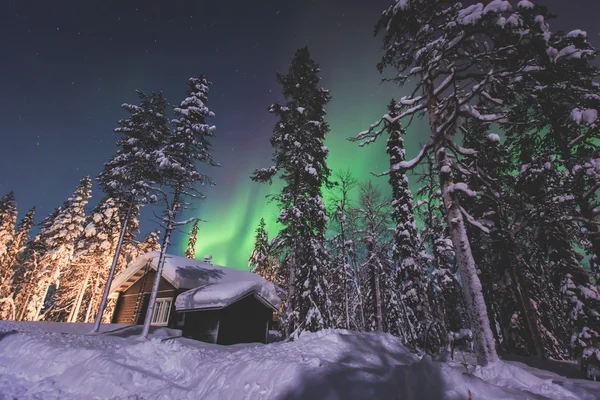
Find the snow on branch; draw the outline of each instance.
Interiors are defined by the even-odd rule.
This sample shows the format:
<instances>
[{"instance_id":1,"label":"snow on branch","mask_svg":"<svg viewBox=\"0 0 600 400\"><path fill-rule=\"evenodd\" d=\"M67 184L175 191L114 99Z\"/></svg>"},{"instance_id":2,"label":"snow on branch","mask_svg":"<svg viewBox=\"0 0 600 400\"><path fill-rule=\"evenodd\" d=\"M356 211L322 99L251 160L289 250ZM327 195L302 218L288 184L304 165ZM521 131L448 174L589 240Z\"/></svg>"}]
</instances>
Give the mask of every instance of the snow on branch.
<instances>
[{"instance_id":1,"label":"snow on branch","mask_svg":"<svg viewBox=\"0 0 600 400\"><path fill-rule=\"evenodd\" d=\"M387 173L383 173L384 175L390 172L391 170L398 171L398 170L405 171L412 169L420 163L427 154L429 150L433 147L433 142L429 141L423 146L417 156L410 160L401 162L394 164L391 168Z\"/></svg>"},{"instance_id":2,"label":"snow on branch","mask_svg":"<svg viewBox=\"0 0 600 400\"><path fill-rule=\"evenodd\" d=\"M447 190L448 190L448 192L452 194L456 192L456 191L460 191L464 193L469 197L473 197L477 195L477 192L474 191L469 188L467 184L463 182L458 182L460 183L455 183L449 186Z\"/></svg>"},{"instance_id":3,"label":"snow on branch","mask_svg":"<svg viewBox=\"0 0 600 400\"><path fill-rule=\"evenodd\" d=\"M461 205L460 210L461 212L466 219L468 223L484 232L484 233L489 234L490 232L488 228L483 225L469 214Z\"/></svg>"}]
</instances>

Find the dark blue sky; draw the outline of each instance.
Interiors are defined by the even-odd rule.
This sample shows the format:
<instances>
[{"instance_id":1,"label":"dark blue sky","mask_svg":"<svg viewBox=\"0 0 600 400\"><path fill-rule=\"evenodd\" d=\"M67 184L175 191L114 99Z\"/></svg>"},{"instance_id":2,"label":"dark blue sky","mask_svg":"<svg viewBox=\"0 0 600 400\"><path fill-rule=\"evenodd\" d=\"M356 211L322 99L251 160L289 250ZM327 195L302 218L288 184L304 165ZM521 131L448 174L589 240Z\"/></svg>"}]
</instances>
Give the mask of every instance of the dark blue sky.
<instances>
[{"instance_id":1,"label":"dark blue sky","mask_svg":"<svg viewBox=\"0 0 600 400\"><path fill-rule=\"evenodd\" d=\"M329 107L332 132L340 143L367 127L382 111L392 95L397 96L398 88L381 87L375 65L378 61L380 41L373 38L372 29L382 10L391 4L391 0L327 0L195 1L121 0L52 1L4 0L0 19L0 46L2 57L0 64L0 196L12 189L16 194L21 217L33 204L38 206L37 222L69 196L83 175L96 176L104 163L115 151L116 135L111 132L126 114L119 105L136 101L135 90L164 92L169 102L178 103L183 99L188 77L203 73L214 83L208 105L216 114L217 138L214 143L214 157L223 166L209 173L219 185L206 193L209 197L198 211L203 219L202 206L211 209L212 222L206 229L223 234L226 216L233 211L242 213L244 228L232 226L223 241L250 234L261 217L252 210L231 210L246 197L253 197L244 206L255 208L269 189L251 184L248 177L254 168L268 165L271 152L268 142L274 122L265 109L278 98L280 90L275 81L275 72L286 70L296 48L308 44L313 56L322 66L323 86L332 90L333 100ZM599 46L598 0L539 0L560 16L552 27L568 30L576 28L587 30L594 44ZM146 216L141 223L145 232L156 227ZM341 152L336 158L352 163L354 157ZM102 196L95 186L91 206Z\"/></svg>"}]
</instances>

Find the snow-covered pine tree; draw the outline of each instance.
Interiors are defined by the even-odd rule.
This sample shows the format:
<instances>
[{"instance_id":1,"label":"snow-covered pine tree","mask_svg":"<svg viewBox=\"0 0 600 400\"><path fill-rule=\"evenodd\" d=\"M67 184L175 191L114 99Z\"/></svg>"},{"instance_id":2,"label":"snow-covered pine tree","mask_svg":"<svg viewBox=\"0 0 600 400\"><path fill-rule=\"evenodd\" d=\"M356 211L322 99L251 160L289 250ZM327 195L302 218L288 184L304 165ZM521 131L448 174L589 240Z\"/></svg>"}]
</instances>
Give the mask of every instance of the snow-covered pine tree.
<instances>
[{"instance_id":1,"label":"snow-covered pine tree","mask_svg":"<svg viewBox=\"0 0 600 400\"><path fill-rule=\"evenodd\" d=\"M430 282L427 269L423 264L422 253L422 245L413 212L413 197L405 170L397 167L406 161L406 155L403 136L407 133L402 127L399 120L394 120L387 124L388 137L386 145L386 151L389 157L390 168L382 174L389 176L389 183L392 189L392 220L395 225L392 249L392 257L396 270L394 274L400 297L398 301L411 310L409 317L414 336L410 337L408 343L412 347L423 347L426 343L428 336L439 339L440 334L436 325L432 330L428 329L433 323L433 319L429 296ZM388 330L397 335L401 329L402 320L389 321ZM387 314L399 315L401 305L389 302ZM392 120L397 116L397 104L393 99L388 108L388 113ZM399 307L392 311L391 307Z\"/></svg>"},{"instance_id":2,"label":"snow-covered pine tree","mask_svg":"<svg viewBox=\"0 0 600 400\"><path fill-rule=\"evenodd\" d=\"M105 197L99 203L92 212L81 235L76 242L75 253L72 265L72 279L69 283L72 287L71 293L76 293L75 300L69 310L67 322L75 322L83 320L82 311L92 303L92 308L99 303L97 286L103 287L110 269L110 265L117 245L122 223L120 213L119 203L115 198Z\"/></svg>"},{"instance_id":3,"label":"snow-covered pine tree","mask_svg":"<svg viewBox=\"0 0 600 400\"><path fill-rule=\"evenodd\" d=\"M515 60L522 59L528 63L519 73L502 77L491 93L509 105L507 117L507 139L523 164L517 166L521 183L531 215L527 215L529 230L536 243L530 243L528 253L538 255L529 265L540 270L534 276L554 277L552 291L544 295L546 306L538 301L536 309L548 308L539 317L543 325L545 347L550 355L563 356L562 319L557 311L555 293L569 291L564 302L572 304L577 292L573 278L583 287L590 284L588 275L579 270L579 261L573 252L574 246L585 248L590 255L592 269L600 251L600 239L597 214L593 211L598 205L596 193L600 185L600 175L594 172L594 164L598 157L597 142L600 138L598 115L600 108L600 87L594 80L598 75L598 69L592 64L597 53L587 40L587 34L580 30L552 33L548 23L549 15L545 7L523 1L519 3L520 23L529 36L517 54L497 64L504 69L514 69ZM548 287L540 282L534 296L539 297ZM575 330L582 328L571 317L568 322ZM571 221L571 226L566 226L564 221Z\"/></svg>"},{"instance_id":4,"label":"snow-covered pine tree","mask_svg":"<svg viewBox=\"0 0 600 400\"><path fill-rule=\"evenodd\" d=\"M156 230L146 235L142 241L137 246L139 250L139 255L142 255L146 253L156 251L160 251L161 246L160 245L160 231Z\"/></svg>"},{"instance_id":5,"label":"snow-covered pine tree","mask_svg":"<svg viewBox=\"0 0 600 400\"><path fill-rule=\"evenodd\" d=\"M598 215L595 211L599 204L596 194L600 185L600 171L597 146L600 139L600 84L595 80L600 72L594 64L597 53L588 40L586 32L576 29L569 32L552 32L547 21L550 17L545 7L520 2L519 12L526 27L530 28L530 38L522 53L516 54L515 58L526 58L528 65L525 71L517 76L506 76L496 88L496 94L510 103L508 135L517 139L530 140L532 136L543 135L544 139L539 141L534 154L540 157L554 156L554 164L569 172L569 177L565 182L577 207L572 218L585 230L587 242L585 246L594 264L600 257L600 231ZM511 64L512 60L506 60L500 65Z\"/></svg>"},{"instance_id":6,"label":"snow-covered pine tree","mask_svg":"<svg viewBox=\"0 0 600 400\"><path fill-rule=\"evenodd\" d=\"M11 274L7 268L7 264L5 261L8 245L12 242L15 232L15 225L17 218L17 210L14 192L11 191L0 199L0 285L4 279Z\"/></svg>"},{"instance_id":7,"label":"snow-covered pine tree","mask_svg":"<svg viewBox=\"0 0 600 400\"><path fill-rule=\"evenodd\" d=\"M4 278L0 277L0 319L6 319L9 317L16 320L15 293L18 291L22 284L23 277L22 270L19 266L22 261L22 254L25 249L25 244L30 240L29 235L34 223L35 208L33 206L19 222L12 241L7 245L7 252L3 264L7 275Z\"/></svg>"},{"instance_id":8,"label":"snow-covered pine tree","mask_svg":"<svg viewBox=\"0 0 600 400\"><path fill-rule=\"evenodd\" d=\"M45 240L46 251L40 261L42 268L38 276L37 293L39 295L38 312L33 318L63 320L63 315L67 310L74 297L70 291L69 285L61 286L61 280L67 282L72 272L71 265L75 247L75 241L83 230L85 219L85 207L91 195L91 181L89 177L85 177L80 180L79 185L73 194L64 204L48 230Z\"/></svg>"},{"instance_id":9,"label":"snow-covered pine tree","mask_svg":"<svg viewBox=\"0 0 600 400\"><path fill-rule=\"evenodd\" d=\"M107 301L109 289L118 264L122 246L131 217L133 212L138 210L141 205L153 202L157 199L152 189L163 181L157 167L156 154L167 142L170 135L169 122L166 115L167 102L162 93L153 93L149 95L139 92L140 105L123 104L123 108L129 112L129 118L119 121L119 127L114 130L124 136L117 143L119 150L105 165L97 180L103 191L113 198L122 200L121 208L125 210L123 221L121 225L121 234L112 262L100 304L93 331L98 332Z\"/></svg>"},{"instance_id":10,"label":"snow-covered pine tree","mask_svg":"<svg viewBox=\"0 0 600 400\"><path fill-rule=\"evenodd\" d=\"M378 128L384 120L412 120L417 115L428 114L431 137L414 160L401 163L400 169L409 169L416 166L432 149L435 155L445 213L454 247L475 341L475 349L479 365L485 365L497 359L494 340L490 327L481 285L464 223L476 222L464 212L455 193L469 190L465 182L457 182L453 173L452 153L463 154L471 152L458 146L454 136L458 127L465 118L493 121L504 117L494 112L500 106L489 94L490 86L498 77L511 71L495 69L495 61L509 58L520 43L519 39L496 46L496 40L502 30L514 30L519 16L510 12L511 5L506 1L495 0L484 6L480 3L465 7L460 3L441 2L436 0L400 0L384 11L376 27L376 33L383 35L384 54L378 66L380 71L389 66L397 70L392 80L402 85L411 80L416 87L412 94L399 99L398 115L393 119L387 115L358 137L371 142L386 129ZM477 99L487 99L486 107L481 107Z\"/></svg>"},{"instance_id":11,"label":"snow-covered pine tree","mask_svg":"<svg viewBox=\"0 0 600 400\"><path fill-rule=\"evenodd\" d=\"M200 220L199 219L194 222L190 236L188 240L188 245L185 252L185 257L190 259L194 259L195 257L195 251L197 239L197 237L199 229L199 224Z\"/></svg>"},{"instance_id":12,"label":"snow-covered pine tree","mask_svg":"<svg viewBox=\"0 0 600 400\"><path fill-rule=\"evenodd\" d=\"M311 57L307 46L297 50L287 74L277 74L277 82L282 85L285 104L274 103L268 110L279 118L270 141L274 151L272 167L256 170L252 176L253 181L270 182L279 173L284 185L280 194L273 196L279 204L281 210L278 220L284 226L275 240L285 255L284 261L289 272L288 293L285 316L288 337L297 335L304 331L316 331L331 326L330 305L327 292L329 284L326 279L326 271L329 267L329 256L325 247L326 211L322 197L321 188L329 182L330 171L326 163L328 150L324 145L325 134L330 130L325 120L325 107L331 97L328 91L319 87L319 67Z\"/></svg>"},{"instance_id":13,"label":"snow-covered pine tree","mask_svg":"<svg viewBox=\"0 0 600 400\"><path fill-rule=\"evenodd\" d=\"M354 234L361 247L358 251L361 260L360 267L362 280L364 307L365 329L376 331L388 331L390 323L397 330L392 332L401 337L406 344L410 337L414 337L414 330L408 318L411 310L403 306L402 300L398 298L398 290L395 272L397 271L390 256L392 244L392 238L388 231L391 221L390 201L384 200L380 191L369 181L359 186L359 199L357 207L350 209L355 221L354 225L356 230ZM397 323L399 319L403 323Z\"/></svg>"},{"instance_id":14,"label":"snow-covered pine tree","mask_svg":"<svg viewBox=\"0 0 600 400\"><path fill-rule=\"evenodd\" d=\"M282 277L277 269L277 263L271 252L271 248L264 219L262 217L256 230L255 243L254 247L248 261L248 265L252 273L256 273L265 279L279 286L285 283L285 277Z\"/></svg>"},{"instance_id":15,"label":"snow-covered pine tree","mask_svg":"<svg viewBox=\"0 0 600 400\"><path fill-rule=\"evenodd\" d=\"M166 207L165 214L162 221L165 232L158 263L156 276L153 285L142 333L143 338L148 336L166 253L168 249L173 229L195 220L196 218L178 222L176 218L187 208L189 199L201 199L206 197L196 189L196 185L213 185L212 179L198 171L198 163L210 166L219 166L213 161L210 151L210 139L214 137L215 126L208 123L209 119L214 117L214 113L207 108L209 87L211 83L203 76L189 78L188 84L189 88L187 96L174 111L177 118L172 120L173 132L166 144L160 149L155 154L161 176L160 180L167 189L158 191L162 194Z\"/></svg>"},{"instance_id":16,"label":"snow-covered pine tree","mask_svg":"<svg viewBox=\"0 0 600 400\"><path fill-rule=\"evenodd\" d=\"M43 271L43 267L42 260L50 249L47 242L50 229L53 223L58 217L62 207L57 207L52 213L41 221L38 234L32 239L27 242L18 270L20 285L17 289L15 295L15 304L17 311L17 320L26 320L31 321L36 319L39 313L40 304L43 302L42 294L37 289L38 281Z\"/></svg>"}]
</instances>

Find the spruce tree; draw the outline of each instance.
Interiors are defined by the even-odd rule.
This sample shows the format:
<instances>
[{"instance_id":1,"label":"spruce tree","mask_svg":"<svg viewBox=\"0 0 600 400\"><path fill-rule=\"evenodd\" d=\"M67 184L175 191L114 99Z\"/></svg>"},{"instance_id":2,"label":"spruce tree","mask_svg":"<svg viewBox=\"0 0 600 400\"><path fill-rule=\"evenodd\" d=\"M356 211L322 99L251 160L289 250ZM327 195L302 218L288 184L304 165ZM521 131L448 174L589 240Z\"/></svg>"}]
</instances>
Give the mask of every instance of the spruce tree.
<instances>
[{"instance_id":1,"label":"spruce tree","mask_svg":"<svg viewBox=\"0 0 600 400\"><path fill-rule=\"evenodd\" d=\"M331 326L330 305L327 292L329 284L325 276L329 265L328 253L325 247L326 210L322 197L321 188L329 183L330 171L326 163L328 150L324 145L325 135L330 130L325 120L325 107L330 99L329 91L319 87L319 67L311 57L307 46L297 50L287 74L277 74L277 81L282 87L285 104L274 103L268 110L278 118L271 141L274 150L272 167L256 170L252 176L253 181L270 183L277 174L284 183L281 193L275 196L281 210L278 221L284 226L275 240L284 255L284 262L289 273L287 302L285 316L288 336L295 336L304 331L316 331Z\"/></svg>"},{"instance_id":2,"label":"spruce tree","mask_svg":"<svg viewBox=\"0 0 600 400\"><path fill-rule=\"evenodd\" d=\"M9 244L13 241L15 225L17 218L17 210L14 192L11 191L0 199L0 284L10 273L7 268L7 264L5 258L7 254Z\"/></svg>"},{"instance_id":3,"label":"spruce tree","mask_svg":"<svg viewBox=\"0 0 600 400\"><path fill-rule=\"evenodd\" d=\"M188 245L185 252L185 257L190 259L194 259L195 257L195 249L199 227L199 220L196 220L193 225L188 242Z\"/></svg>"},{"instance_id":4,"label":"spruce tree","mask_svg":"<svg viewBox=\"0 0 600 400\"><path fill-rule=\"evenodd\" d=\"M401 300L412 312L410 323L414 330L414 336L409 343L413 347L418 346L423 347L426 343L426 337L429 333L439 336L434 332L428 332L428 328L433 321L429 298L428 298L430 283L428 275L421 256L422 245L415 219L413 209L413 197L405 170L397 167L406 161L403 135L406 133L397 120L388 124L387 128L389 135L386 146L386 151L389 157L390 169L384 173L389 176L389 183L392 189L392 219L395 225L392 255L397 271L394 273ZM397 103L392 100L388 108L389 114L393 119L396 115ZM397 332L400 328L390 326L391 331Z\"/></svg>"},{"instance_id":5,"label":"spruce tree","mask_svg":"<svg viewBox=\"0 0 600 400\"><path fill-rule=\"evenodd\" d=\"M74 259L72 264L71 289L71 296L76 293L75 300L69 310L67 322L77 322L85 307L91 303L98 305L100 300L96 289L99 285L103 287L110 269L110 265L116 248L122 224L118 200L105 196L94 209L88 219L84 229L76 244Z\"/></svg>"},{"instance_id":6,"label":"spruce tree","mask_svg":"<svg viewBox=\"0 0 600 400\"><path fill-rule=\"evenodd\" d=\"M279 286L285 283L284 277L280 276L277 269L277 263L271 252L271 248L264 219L262 217L256 230L255 243L254 247L248 261L248 265L252 273L256 273L265 279Z\"/></svg>"},{"instance_id":7,"label":"spruce tree","mask_svg":"<svg viewBox=\"0 0 600 400\"><path fill-rule=\"evenodd\" d=\"M38 234L32 239L27 242L19 268L20 284L15 294L15 304L17 311L17 320L36 320L43 301L42 294L38 290L38 281L44 272L44 265L42 261L46 256L50 249L47 242L48 236L53 223L58 217L61 211L61 207L57 207L53 212L41 221Z\"/></svg>"},{"instance_id":8,"label":"spruce tree","mask_svg":"<svg viewBox=\"0 0 600 400\"><path fill-rule=\"evenodd\" d=\"M42 269L38 277L37 291L40 296L39 310L43 313L42 318L51 318L55 320L61 320L63 312L65 313L73 299L69 295L69 285L61 286L61 281L64 277L66 283L72 271L71 264L75 248L75 241L83 230L85 219L85 207L91 195L91 181L88 177L84 177L73 194L64 204L48 230L45 239L46 252L41 259ZM39 317L38 313L35 318Z\"/></svg>"},{"instance_id":9,"label":"spruce tree","mask_svg":"<svg viewBox=\"0 0 600 400\"><path fill-rule=\"evenodd\" d=\"M25 244L30 240L29 235L34 223L35 207L32 207L21 220L18 225L13 238L7 247L7 252L4 261L4 271L6 271L4 278L0 277L0 319L6 319L10 316L13 320L16 318L15 294L19 289L23 283L22 268L19 267L22 260L22 254L25 249Z\"/></svg>"},{"instance_id":10,"label":"spruce tree","mask_svg":"<svg viewBox=\"0 0 600 400\"><path fill-rule=\"evenodd\" d=\"M211 83L203 76L189 78L188 84L189 88L187 96L174 111L177 118L172 120L173 131L166 144L156 152L156 160L163 185L160 192L166 207L162 221L165 232L158 263L156 276L153 285L142 333L143 338L148 336L162 272L173 229L197 219L193 218L186 221L177 221L176 218L187 208L189 199L201 199L206 197L196 189L197 185L212 185L212 179L198 171L198 163L210 166L219 166L212 160L210 139L214 137L215 126L208 123L210 118L214 118L214 113L207 108L209 87Z\"/></svg>"},{"instance_id":11,"label":"spruce tree","mask_svg":"<svg viewBox=\"0 0 600 400\"><path fill-rule=\"evenodd\" d=\"M122 201L121 208L125 210L121 230L121 234L112 262L100 304L93 331L97 332L108 300L108 293L118 264L122 246L132 214L138 210L141 205L153 202L157 199L154 187L159 185L163 181L158 166L157 156L160 150L167 142L170 135L169 122L166 115L167 102L162 93L153 93L149 95L139 92L140 105L123 104L123 108L129 112L129 118L119 121L119 127L114 131L123 135L122 139L117 143L119 150L104 166L103 170L97 178L99 185L109 196Z\"/></svg>"}]
</instances>

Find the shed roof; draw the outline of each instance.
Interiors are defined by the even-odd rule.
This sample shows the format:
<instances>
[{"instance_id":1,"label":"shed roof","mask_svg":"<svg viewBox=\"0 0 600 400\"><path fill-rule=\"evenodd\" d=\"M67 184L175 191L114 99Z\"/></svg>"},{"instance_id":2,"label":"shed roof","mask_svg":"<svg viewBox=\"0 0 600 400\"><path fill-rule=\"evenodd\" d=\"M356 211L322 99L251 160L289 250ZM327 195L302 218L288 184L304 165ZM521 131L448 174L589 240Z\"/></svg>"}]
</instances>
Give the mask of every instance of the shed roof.
<instances>
[{"instance_id":1,"label":"shed roof","mask_svg":"<svg viewBox=\"0 0 600 400\"><path fill-rule=\"evenodd\" d=\"M175 303L185 305L185 309L199 308L217 308L224 307L236 301L250 293L256 293L257 297L268 305L275 309L279 308L281 301L273 284L256 274L246 271L238 270L206 262L166 254L162 277L178 289L193 289L190 294L182 293L182 300L177 299ZM156 271L160 252L151 252L145 254L132 262L124 271L115 278L111 286L110 292L113 297L118 292L125 291L144 275L148 266ZM184 309L178 306L177 309Z\"/></svg>"}]
</instances>

